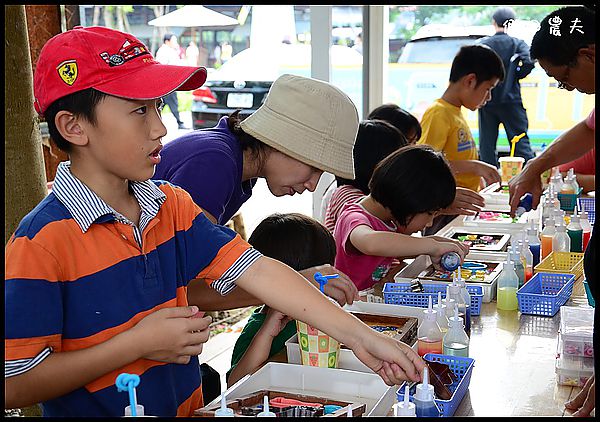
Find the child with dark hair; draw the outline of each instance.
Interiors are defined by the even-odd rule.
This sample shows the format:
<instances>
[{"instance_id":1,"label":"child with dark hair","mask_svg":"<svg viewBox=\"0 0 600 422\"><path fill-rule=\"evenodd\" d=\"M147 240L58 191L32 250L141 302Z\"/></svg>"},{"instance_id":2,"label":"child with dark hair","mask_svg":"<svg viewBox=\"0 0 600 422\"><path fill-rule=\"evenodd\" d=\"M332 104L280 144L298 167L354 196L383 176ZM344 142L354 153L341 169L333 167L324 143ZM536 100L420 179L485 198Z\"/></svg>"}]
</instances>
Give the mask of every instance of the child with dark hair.
<instances>
[{"instance_id":1,"label":"child with dark hair","mask_svg":"<svg viewBox=\"0 0 600 422\"><path fill-rule=\"evenodd\" d=\"M388 122L400 130L407 140L408 144L414 144L420 139L422 132L421 126L417 118L397 105L392 103L387 103L373 109L366 119L382 120Z\"/></svg>"},{"instance_id":2,"label":"child with dark hair","mask_svg":"<svg viewBox=\"0 0 600 422\"><path fill-rule=\"evenodd\" d=\"M385 157L402 146L408 145L405 137L398 129L388 122L380 120L367 120L360 123L353 152L354 160L355 179L347 179L339 176L335 178L336 185L332 184L324 196L324 200L327 204L324 223L326 228L333 233L336 221L343 206L348 203L354 203L370 193L368 184L376 165Z\"/></svg>"},{"instance_id":3,"label":"child with dark hair","mask_svg":"<svg viewBox=\"0 0 600 422\"><path fill-rule=\"evenodd\" d=\"M391 154L378 164L373 174L369 185L371 193L358 202L346 205L340 214L334 233L337 249L335 266L345 272L353 281L359 290L367 289L377 283L388 273L395 258L403 259L425 254L430 256L434 266L438 267L441 256L447 252L457 252L463 260L469 248L461 242L437 236L414 237L410 235L429 226L440 210L446 208L454 201L456 185L447 161L441 153L434 151L431 147L420 145L404 146Z\"/></svg>"},{"instance_id":4,"label":"child with dark hair","mask_svg":"<svg viewBox=\"0 0 600 422\"><path fill-rule=\"evenodd\" d=\"M313 218L298 213L280 214L276 213L265 218L255 229L249 239L251 245L264 255L282 262L298 271L307 268L324 264L334 265L336 248L333 236L323 225ZM227 375L227 385L232 385L248 373L252 373L269 358L282 350L286 341L296 333L296 322L273 308L264 305L254 311L235 344L231 362L232 366Z\"/></svg>"},{"instance_id":5,"label":"child with dark hair","mask_svg":"<svg viewBox=\"0 0 600 422\"><path fill-rule=\"evenodd\" d=\"M481 189L482 177L487 185L497 182L501 183L500 175L496 167L478 160L478 151L471 132L461 110L463 106L473 111L485 105L491 98L491 91L504 77L504 68L501 58L490 47L483 45L468 45L461 48L453 60L450 73L450 83L441 98L436 100L425 112L421 121L423 132L418 144L426 144L444 153L456 178L456 186L471 190L460 194L471 195ZM426 234L435 232L453 219L457 215L445 215L438 219Z\"/></svg>"}]
</instances>

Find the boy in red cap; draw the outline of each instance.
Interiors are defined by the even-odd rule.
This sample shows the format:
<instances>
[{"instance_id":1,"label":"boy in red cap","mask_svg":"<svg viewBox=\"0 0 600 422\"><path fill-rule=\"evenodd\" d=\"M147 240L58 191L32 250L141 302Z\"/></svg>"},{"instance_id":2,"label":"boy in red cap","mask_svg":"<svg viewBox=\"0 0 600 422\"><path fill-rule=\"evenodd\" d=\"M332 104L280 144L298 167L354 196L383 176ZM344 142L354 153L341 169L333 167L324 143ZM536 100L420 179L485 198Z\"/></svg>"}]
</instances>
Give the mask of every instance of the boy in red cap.
<instances>
[{"instance_id":1,"label":"boy in red cap","mask_svg":"<svg viewBox=\"0 0 600 422\"><path fill-rule=\"evenodd\" d=\"M212 224L184 190L166 182L150 180L160 159L161 139L167 132L160 118L161 97L173 91L194 89L205 83L205 68L163 65L155 61L145 45L132 35L102 27L77 27L50 39L40 53L34 78L35 108L46 118L53 141L69 154L70 161L59 164L52 192L23 219L5 247L5 408L21 407L41 402L46 416L121 416L129 402L127 393L119 393L114 384L120 372L140 375L136 398L150 416L189 416L203 404L197 356L208 338L209 317L202 318L197 306L188 306L186 291L194 288L193 280L201 279L224 296L238 286L278 310L325 331L348 347L389 385L419 379L424 363L409 346L376 332L331 302L299 274L277 261L264 257L228 228Z\"/></svg>"}]
</instances>

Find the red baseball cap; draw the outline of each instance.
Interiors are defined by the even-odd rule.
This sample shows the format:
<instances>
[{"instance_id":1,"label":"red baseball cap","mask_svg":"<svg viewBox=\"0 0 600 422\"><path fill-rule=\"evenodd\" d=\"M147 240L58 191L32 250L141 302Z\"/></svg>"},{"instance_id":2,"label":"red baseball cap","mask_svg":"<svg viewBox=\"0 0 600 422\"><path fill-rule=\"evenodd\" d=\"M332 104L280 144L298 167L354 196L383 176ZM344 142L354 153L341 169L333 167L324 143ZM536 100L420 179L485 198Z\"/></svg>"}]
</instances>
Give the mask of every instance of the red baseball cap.
<instances>
[{"instance_id":1,"label":"red baseball cap","mask_svg":"<svg viewBox=\"0 0 600 422\"><path fill-rule=\"evenodd\" d=\"M41 50L34 75L34 107L41 116L53 102L60 98L76 92L91 88L113 96L130 99L144 100L160 98L176 90L190 90L198 88L205 82L207 75L206 68L162 64L156 61L146 46L133 35L104 27L85 27L77 26L73 29L57 35L50 39Z\"/></svg>"}]
</instances>

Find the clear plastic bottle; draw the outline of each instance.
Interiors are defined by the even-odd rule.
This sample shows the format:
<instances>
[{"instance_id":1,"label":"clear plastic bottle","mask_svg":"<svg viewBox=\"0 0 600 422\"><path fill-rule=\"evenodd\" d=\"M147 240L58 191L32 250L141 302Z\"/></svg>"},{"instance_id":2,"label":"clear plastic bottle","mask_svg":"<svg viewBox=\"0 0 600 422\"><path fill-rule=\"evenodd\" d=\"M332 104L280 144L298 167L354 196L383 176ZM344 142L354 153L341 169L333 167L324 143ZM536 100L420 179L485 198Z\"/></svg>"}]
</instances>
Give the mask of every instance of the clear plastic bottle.
<instances>
[{"instance_id":1,"label":"clear plastic bottle","mask_svg":"<svg viewBox=\"0 0 600 422\"><path fill-rule=\"evenodd\" d=\"M517 294L519 280L517 275L514 270L513 262L507 257L507 261L503 263L503 268L498 278L497 285L497 307L498 309L510 311L518 309L518 302L516 292Z\"/></svg>"},{"instance_id":2,"label":"clear plastic bottle","mask_svg":"<svg viewBox=\"0 0 600 422\"><path fill-rule=\"evenodd\" d=\"M563 224L556 224L556 232L553 237L552 242L552 252L570 252L570 244L571 240L566 231L566 227L563 221Z\"/></svg>"},{"instance_id":3,"label":"clear plastic bottle","mask_svg":"<svg viewBox=\"0 0 600 422\"><path fill-rule=\"evenodd\" d=\"M575 192L573 188L573 185L568 177L566 177L563 181L560 188L560 194L574 194Z\"/></svg>"},{"instance_id":4,"label":"clear plastic bottle","mask_svg":"<svg viewBox=\"0 0 600 422\"><path fill-rule=\"evenodd\" d=\"M432 384L429 384L428 368L426 366L423 371L423 383L417 384L414 399L415 409L417 417L440 417L441 413L435 401L434 394L434 388Z\"/></svg>"},{"instance_id":5,"label":"clear plastic bottle","mask_svg":"<svg viewBox=\"0 0 600 422\"><path fill-rule=\"evenodd\" d=\"M424 316L418 328L417 336L418 340L418 353L421 357L427 353L442 353L443 349L442 343L443 335L441 330L437 322L437 312L432 307L432 299L429 295L429 307L423 311Z\"/></svg>"},{"instance_id":6,"label":"clear plastic bottle","mask_svg":"<svg viewBox=\"0 0 600 422\"><path fill-rule=\"evenodd\" d=\"M570 252L583 252L583 228L580 222L580 217L575 213L571 218L571 220L567 227L567 233L570 239Z\"/></svg>"},{"instance_id":7,"label":"clear plastic bottle","mask_svg":"<svg viewBox=\"0 0 600 422\"><path fill-rule=\"evenodd\" d=\"M524 284L525 280L525 267L521 260L520 253L516 245L514 246L508 246L508 253L513 264L513 268L518 278L518 286L519 288Z\"/></svg>"},{"instance_id":8,"label":"clear plastic bottle","mask_svg":"<svg viewBox=\"0 0 600 422\"><path fill-rule=\"evenodd\" d=\"M258 417L276 417L275 413L270 411L269 408L269 399L267 395L265 395L263 399L263 411L262 411L255 416Z\"/></svg>"},{"instance_id":9,"label":"clear plastic bottle","mask_svg":"<svg viewBox=\"0 0 600 422\"><path fill-rule=\"evenodd\" d=\"M433 305L433 309L435 309L437 313L436 316L436 320L443 334L447 333L448 327L448 318L446 315L446 306L442 299L442 293L440 290L438 293L438 299L437 304Z\"/></svg>"},{"instance_id":10,"label":"clear plastic bottle","mask_svg":"<svg viewBox=\"0 0 600 422\"><path fill-rule=\"evenodd\" d=\"M397 403L393 405L394 415L396 417L416 417L416 407L414 403L410 402L410 396L409 392L410 388L407 382L406 384L404 394L403 401Z\"/></svg>"},{"instance_id":11,"label":"clear plastic bottle","mask_svg":"<svg viewBox=\"0 0 600 422\"><path fill-rule=\"evenodd\" d=\"M528 238L526 237L523 242L522 248L521 250L522 254L525 258L525 284L533 277L534 257L530 247Z\"/></svg>"},{"instance_id":12,"label":"clear plastic bottle","mask_svg":"<svg viewBox=\"0 0 600 422\"><path fill-rule=\"evenodd\" d=\"M563 182L562 175L561 175L558 167L554 167L552 170L552 175L550 179L550 185L552 190L556 193L560 192Z\"/></svg>"},{"instance_id":13,"label":"clear plastic bottle","mask_svg":"<svg viewBox=\"0 0 600 422\"><path fill-rule=\"evenodd\" d=\"M464 329L463 319L458 316L458 311L455 307L455 315L449 319L449 330L445 335L443 341L443 354L448 355L463 357L468 357L469 339Z\"/></svg>"},{"instance_id":14,"label":"clear plastic bottle","mask_svg":"<svg viewBox=\"0 0 600 422\"><path fill-rule=\"evenodd\" d=\"M574 173L574 169L570 168L568 171L567 175L567 179L568 181L571 185L574 192L573 193L578 195L580 187L577 181L576 176Z\"/></svg>"},{"instance_id":15,"label":"clear plastic bottle","mask_svg":"<svg viewBox=\"0 0 600 422\"><path fill-rule=\"evenodd\" d=\"M460 287L460 293L465 301L466 307L466 316L467 314L465 325L466 332L470 337L471 327L471 297L469 292L466 286L466 281L462 277L462 270L460 267L457 273L456 282Z\"/></svg>"},{"instance_id":16,"label":"clear plastic bottle","mask_svg":"<svg viewBox=\"0 0 600 422\"><path fill-rule=\"evenodd\" d=\"M470 306L466 305L465 299L461 292L461 288L459 284L453 281L453 283L448 286L449 290L450 298L454 299L458 310L459 316L461 316L465 322L465 329L468 335L470 335Z\"/></svg>"},{"instance_id":17,"label":"clear plastic bottle","mask_svg":"<svg viewBox=\"0 0 600 422\"><path fill-rule=\"evenodd\" d=\"M588 219L588 213L585 211L581 211L580 216L580 223L582 227L583 234L582 239L583 237L583 250L585 251L590 239L591 235L592 228L590 223Z\"/></svg>"},{"instance_id":18,"label":"clear plastic bottle","mask_svg":"<svg viewBox=\"0 0 600 422\"><path fill-rule=\"evenodd\" d=\"M544 229L542 230L541 237L541 258L542 260L548 256L552 250L552 239L556 231L554 215L551 215L547 218Z\"/></svg>"},{"instance_id":19,"label":"clear plastic bottle","mask_svg":"<svg viewBox=\"0 0 600 422\"><path fill-rule=\"evenodd\" d=\"M215 411L215 417L234 417L234 412L232 408L228 408L226 404L226 397L224 391L221 396L221 407Z\"/></svg>"},{"instance_id":20,"label":"clear plastic bottle","mask_svg":"<svg viewBox=\"0 0 600 422\"><path fill-rule=\"evenodd\" d=\"M527 230L527 237L529 248L532 254L533 258L533 266L535 267L540 262L541 246L540 240L538 236L534 221L531 220L530 226Z\"/></svg>"}]
</instances>

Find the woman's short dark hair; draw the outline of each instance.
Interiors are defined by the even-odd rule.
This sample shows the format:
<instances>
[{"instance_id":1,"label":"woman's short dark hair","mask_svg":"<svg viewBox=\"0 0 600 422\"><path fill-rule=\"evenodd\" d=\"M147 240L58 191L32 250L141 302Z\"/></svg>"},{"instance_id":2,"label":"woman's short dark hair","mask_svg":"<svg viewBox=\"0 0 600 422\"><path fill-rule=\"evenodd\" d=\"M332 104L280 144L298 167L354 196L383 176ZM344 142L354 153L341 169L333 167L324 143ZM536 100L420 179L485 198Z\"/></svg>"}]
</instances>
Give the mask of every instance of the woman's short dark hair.
<instances>
[{"instance_id":1,"label":"woman's short dark hair","mask_svg":"<svg viewBox=\"0 0 600 422\"><path fill-rule=\"evenodd\" d=\"M369 119L374 119L383 120L390 123L403 133L407 138L410 133L414 131L416 139L417 140L421 137L422 131L421 125L416 117L407 111L395 104L391 103L387 103L373 109L367 117Z\"/></svg>"},{"instance_id":2,"label":"woman's short dark hair","mask_svg":"<svg viewBox=\"0 0 600 422\"><path fill-rule=\"evenodd\" d=\"M496 52L486 45L480 44L462 46L454 58L452 64L450 74L450 82L456 82L468 74L474 73L477 81L476 86L478 86L483 82L498 78L500 82L504 80L505 74L504 66L502 60Z\"/></svg>"},{"instance_id":3,"label":"woman's short dark hair","mask_svg":"<svg viewBox=\"0 0 600 422\"><path fill-rule=\"evenodd\" d=\"M456 190L456 183L447 161L443 154L426 145L410 145L399 149L383 160L376 168L369 184L372 198L390 211L399 224L406 226L410 218L418 213L433 212L447 207L454 201Z\"/></svg>"},{"instance_id":4,"label":"woman's short dark hair","mask_svg":"<svg viewBox=\"0 0 600 422\"><path fill-rule=\"evenodd\" d=\"M109 95L92 88L79 91L61 98L53 102L47 109L44 114L45 121L47 122L50 138L55 143L58 148L67 153L72 149L72 144L63 138L56 126L55 122L55 118L59 111L67 111L78 117L82 117L89 122L94 125L96 124L96 115L95 111L96 107L103 99Z\"/></svg>"},{"instance_id":5,"label":"woman's short dark hair","mask_svg":"<svg viewBox=\"0 0 600 422\"><path fill-rule=\"evenodd\" d=\"M274 149L256 138L247 133L241 128L240 124L243 119L239 117L240 110L236 110L228 116L228 125L229 129L237 138L243 151L250 150L253 156L259 163L258 170L261 171L269 154Z\"/></svg>"},{"instance_id":6,"label":"woman's short dark hair","mask_svg":"<svg viewBox=\"0 0 600 422\"><path fill-rule=\"evenodd\" d=\"M531 43L530 53L531 59L544 59L557 66L570 65L575 62L579 49L595 44L595 11L588 7L576 6L569 6L557 10L549 14L542 20L539 30L535 33Z\"/></svg>"},{"instance_id":7,"label":"woman's short dark hair","mask_svg":"<svg viewBox=\"0 0 600 422\"><path fill-rule=\"evenodd\" d=\"M355 178L354 180L336 177L337 186L348 185L356 187L366 195L370 194L369 181L377 164L388 155L399 148L408 144L404 135L398 129L388 122L381 120L365 120L360 123L353 151Z\"/></svg>"},{"instance_id":8,"label":"woman's short dark hair","mask_svg":"<svg viewBox=\"0 0 600 422\"><path fill-rule=\"evenodd\" d=\"M263 219L253 231L248 241L253 247L265 256L279 260L297 271L316 266L327 264L334 265L336 250L335 240L330 232L319 222L315 219L299 213L288 213L284 214L276 213Z\"/></svg>"}]
</instances>

